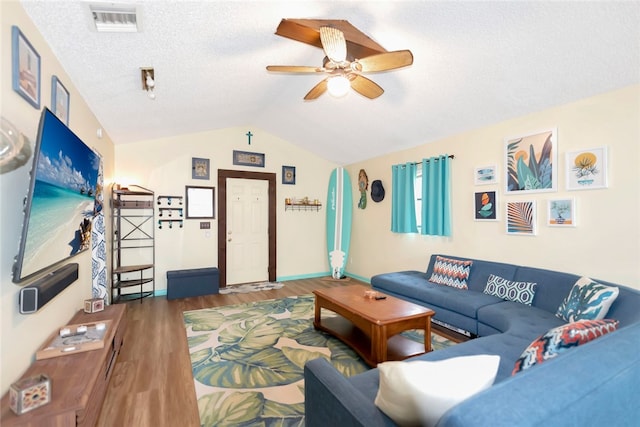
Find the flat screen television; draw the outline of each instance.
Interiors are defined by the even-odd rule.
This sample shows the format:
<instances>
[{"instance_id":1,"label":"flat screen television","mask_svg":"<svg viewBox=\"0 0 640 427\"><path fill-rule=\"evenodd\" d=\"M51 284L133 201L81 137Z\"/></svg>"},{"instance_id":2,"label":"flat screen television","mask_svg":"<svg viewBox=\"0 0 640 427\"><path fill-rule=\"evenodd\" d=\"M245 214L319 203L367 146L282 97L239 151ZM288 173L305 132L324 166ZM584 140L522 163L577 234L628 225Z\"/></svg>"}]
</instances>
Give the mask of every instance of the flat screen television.
<instances>
[{"instance_id":1,"label":"flat screen television","mask_svg":"<svg viewBox=\"0 0 640 427\"><path fill-rule=\"evenodd\" d=\"M55 265L88 249L90 245L91 223L96 211L102 207L96 200L100 158L98 154L91 149L48 109L44 108L41 114L34 151L28 194L25 200L24 215L20 244L13 268L13 282L19 283L34 276Z\"/></svg>"}]
</instances>

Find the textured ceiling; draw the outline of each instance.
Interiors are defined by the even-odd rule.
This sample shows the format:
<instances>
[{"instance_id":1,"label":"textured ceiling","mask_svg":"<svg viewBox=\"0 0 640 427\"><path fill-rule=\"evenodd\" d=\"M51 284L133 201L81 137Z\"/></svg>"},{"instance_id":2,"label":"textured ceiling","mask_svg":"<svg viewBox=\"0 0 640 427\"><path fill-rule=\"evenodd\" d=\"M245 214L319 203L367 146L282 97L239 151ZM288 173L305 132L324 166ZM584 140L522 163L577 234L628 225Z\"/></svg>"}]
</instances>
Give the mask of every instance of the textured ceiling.
<instances>
[{"instance_id":1,"label":"textured ceiling","mask_svg":"<svg viewBox=\"0 0 640 427\"><path fill-rule=\"evenodd\" d=\"M437 140L444 137L640 82L640 2L536 2L316 1L122 1L140 6L142 32L133 34L98 33L93 30L87 1L21 0L23 6L50 45L76 87L116 144L237 126L251 130L262 129L339 164L348 164ZM322 65L323 50L273 34L282 18L345 19L388 50L411 49L415 64L399 70L366 75L385 89L384 95L372 101L352 91L346 97L337 99L325 94L315 101L302 101L305 94L324 77L319 75L295 75L266 72L266 65ZM155 67L157 100L150 101L141 87L139 67Z\"/></svg>"}]
</instances>

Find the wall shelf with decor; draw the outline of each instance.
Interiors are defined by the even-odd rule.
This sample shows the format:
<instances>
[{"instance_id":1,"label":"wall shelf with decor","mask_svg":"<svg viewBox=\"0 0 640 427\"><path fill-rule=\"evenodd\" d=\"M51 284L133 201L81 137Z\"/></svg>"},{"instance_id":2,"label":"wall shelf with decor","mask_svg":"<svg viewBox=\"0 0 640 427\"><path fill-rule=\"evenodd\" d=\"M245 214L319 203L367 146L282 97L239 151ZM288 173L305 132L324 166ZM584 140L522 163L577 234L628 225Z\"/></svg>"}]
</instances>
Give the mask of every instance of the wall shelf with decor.
<instances>
[{"instance_id":1,"label":"wall shelf with decor","mask_svg":"<svg viewBox=\"0 0 640 427\"><path fill-rule=\"evenodd\" d=\"M112 284L111 295L113 303L140 300L155 295L155 271L154 218L154 191L135 185L124 188L114 185L112 192Z\"/></svg>"},{"instance_id":2,"label":"wall shelf with decor","mask_svg":"<svg viewBox=\"0 0 640 427\"><path fill-rule=\"evenodd\" d=\"M306 198L302 200L289 199L285 199L285 211L289 210L296 211L318 211L321 209L322 205L317 199L313 201L310 201Z\"/></svg>"}]
</instances>

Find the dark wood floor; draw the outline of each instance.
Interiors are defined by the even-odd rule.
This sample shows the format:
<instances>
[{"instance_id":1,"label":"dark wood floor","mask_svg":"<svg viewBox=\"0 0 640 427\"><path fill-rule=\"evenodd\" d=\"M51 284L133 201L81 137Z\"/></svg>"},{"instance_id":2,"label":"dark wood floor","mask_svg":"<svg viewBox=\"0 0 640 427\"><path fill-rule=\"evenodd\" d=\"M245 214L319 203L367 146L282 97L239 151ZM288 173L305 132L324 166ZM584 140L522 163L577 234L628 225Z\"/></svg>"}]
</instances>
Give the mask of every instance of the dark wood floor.
<instances>
[{"instance_id":1,"label":"dark wood floor","mask_svg":"<svg viewBox=\"0 0 640 427\"><path fill-rule=\"evenodd\" d=\"M314 289L341 286L348 283L319 279L287 281L282 289L242 294L212 295L168 301L165 297L148 298L142 301L129 302L127 313L128 324L123 347L115 366L97 426L102 427L134 426L139 427L183 427L200 426L197 404L191 369L191 365L182 316L183 311L263 300L311 293ZM351 279L348 284L363 283Z\"/></svg>"}]
</instances>

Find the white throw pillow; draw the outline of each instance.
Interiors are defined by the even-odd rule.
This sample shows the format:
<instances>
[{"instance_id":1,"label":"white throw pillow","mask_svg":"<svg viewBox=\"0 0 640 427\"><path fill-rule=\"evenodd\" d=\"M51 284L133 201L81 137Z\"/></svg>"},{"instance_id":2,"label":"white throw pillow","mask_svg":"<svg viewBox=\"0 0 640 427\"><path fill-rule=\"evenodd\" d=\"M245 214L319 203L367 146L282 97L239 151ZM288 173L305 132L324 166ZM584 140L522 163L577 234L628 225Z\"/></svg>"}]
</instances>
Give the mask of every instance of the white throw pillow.
<instances>
[{"instance_id":1,"label":"white throw pillow","mask_svg":"<svg viewBox=\"0 0 640 427\"><path fill-rule=\"evenodd\" d=\"M400 426L434 426L446 411L457 404L492 385L497 373L500 360L499 355L473 355L453 358L437 361L386 362L379 364L380 381L379 388L375 401L376 406Z\"/></svg>"}]
</instances>

